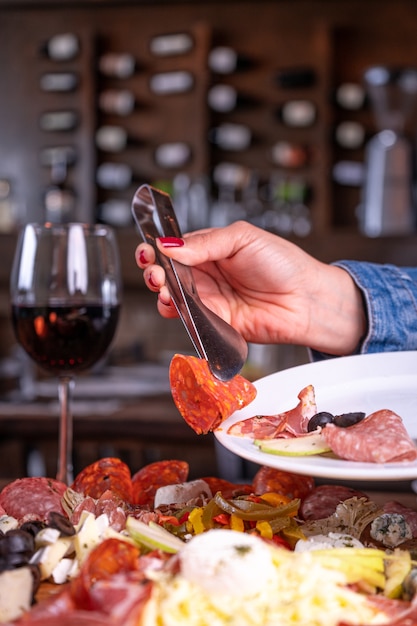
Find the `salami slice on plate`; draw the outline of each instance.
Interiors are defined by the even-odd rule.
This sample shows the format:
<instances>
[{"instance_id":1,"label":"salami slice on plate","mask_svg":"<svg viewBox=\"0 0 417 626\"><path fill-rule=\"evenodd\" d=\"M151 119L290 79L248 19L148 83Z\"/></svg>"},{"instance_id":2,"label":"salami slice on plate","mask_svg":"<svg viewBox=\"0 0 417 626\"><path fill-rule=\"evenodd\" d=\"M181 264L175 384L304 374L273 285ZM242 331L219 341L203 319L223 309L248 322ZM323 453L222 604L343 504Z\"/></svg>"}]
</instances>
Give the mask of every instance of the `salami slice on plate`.
<instances>
[{"instance_id":1,"label":"salami slice on plate","mask_svg":"<svg viewBox=\"0 0 417 626\"><path fill-rule=\"evenodd\" d=\"M313 385L309 385L302 389L298 395L299 402L293 409L274 415L258 415L235 423L228 429L228 434L234 436L244 436L256 439L273 439L278 437L293 436L306 433L309 419L316 414L317 410Z\"/></svg>"},{"instance_id":2,"label":"salami slice on plate","mask_svg":"<svg viewBox=\"0 0 417 626\"><path fill-rule=\"evenodd\" d=\"M256 389L254 385L239 374L229 381L223 382L217 379L211 372L206 361L193 356L186 356L177 354L172 359L169 372L172 397L180 413L189 426L198 434L205 434L216 429L219 425L235 411L248 405L256 396Z\"/></svg>"},{"instance_id":3,"label":"salami slice on plate","mask_svg":"<svg viewBox=\"0 0 417 626\"><path fill-rule=\"evenodd\" d=\"M417 448L408 433L400 416L388 409L382 409L371 414L356 424L347 428L339 427L334 424L329 424L323 429L322 434L335 454L344 460L377 463L408 462L417 460Z\"/></svg>"}]
</instances>

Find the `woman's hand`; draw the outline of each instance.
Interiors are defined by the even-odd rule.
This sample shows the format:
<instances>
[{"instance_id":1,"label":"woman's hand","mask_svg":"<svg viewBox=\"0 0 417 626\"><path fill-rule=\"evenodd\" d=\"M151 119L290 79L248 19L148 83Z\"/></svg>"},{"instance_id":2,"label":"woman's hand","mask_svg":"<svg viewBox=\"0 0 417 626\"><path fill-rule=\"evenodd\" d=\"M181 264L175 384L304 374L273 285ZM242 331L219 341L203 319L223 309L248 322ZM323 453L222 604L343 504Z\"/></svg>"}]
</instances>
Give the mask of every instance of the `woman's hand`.
<instances>
[{"instance_id":1,"label":"woman's hand","mask_svg":"<svg viewBox=\"0 0 417 626\"><path fill-rule=\"evenodd\" d=\"M167 256L193 268L194 279L201 299L210 308L242 334L247 341L257 343L279 343L303 345L334 355L350 354L354 351L365 332L366 322L361 294L346 270L320 262L289 241L240 220L224 228L202 230L186 235L183 240L157 240L158 249ZM144 270L144 280L150 291L159 292L158 311L166 318L178 316L166 286L164 269L155 263L155 254L152 246L142 243L136 250L137 265Z\"/></svg>"}]
</instances>

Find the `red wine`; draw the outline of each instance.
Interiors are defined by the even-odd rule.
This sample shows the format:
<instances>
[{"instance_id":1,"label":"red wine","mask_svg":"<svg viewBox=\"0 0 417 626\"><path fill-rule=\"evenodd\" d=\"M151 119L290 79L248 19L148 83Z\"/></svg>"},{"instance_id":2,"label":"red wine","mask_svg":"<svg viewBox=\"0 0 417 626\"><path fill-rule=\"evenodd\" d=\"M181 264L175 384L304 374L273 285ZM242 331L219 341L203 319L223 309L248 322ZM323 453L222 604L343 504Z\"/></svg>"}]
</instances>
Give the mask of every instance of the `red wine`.
<instances>
[{"instance_id":1,"label":"red wine","mask_svg":"<svg viewBox=\"0 0 417 626\"><path fill-rule=\"evenodd\" d=\"M68 373L88 369L93 365L103 356L110 344L116 329L119 312L119 306L106 306L99 304L95 305L63 306L12 306L12 320L17 339L20 344L34 361L45 370L55 373Z\"/></svg>"}]
</instances>

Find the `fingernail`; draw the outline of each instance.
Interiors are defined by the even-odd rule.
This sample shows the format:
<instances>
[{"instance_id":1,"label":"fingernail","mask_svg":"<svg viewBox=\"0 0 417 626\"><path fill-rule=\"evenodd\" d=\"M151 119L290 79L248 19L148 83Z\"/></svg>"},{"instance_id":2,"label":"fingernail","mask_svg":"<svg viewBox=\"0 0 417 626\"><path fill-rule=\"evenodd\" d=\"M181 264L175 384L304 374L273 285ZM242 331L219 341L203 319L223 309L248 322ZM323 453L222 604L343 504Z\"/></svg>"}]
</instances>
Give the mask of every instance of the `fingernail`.
<instances>
[{"instance_id":1,"label":"fingernail","mask_svg":"<svg viewBox=\"0 0 417 626\"><path fill-rule=\"evenodd\" d=\"M178 247L182 247L184 244L184 240L180 238L174 237L160 237L159 239L161 243L164 248Z\"/></svg>"},{"instance_id":2,"label":"fingernail","mask_svg":"<svg viewBox=\"0 0 417 626\"><path fill-rule=\"evenodd\" d=\"M159 289L159 286L155 283L152 272L151 272L148 278L148 280L151 286L156 289Z\"/></svg>"},{"instance_id":3,"label":"fingernail","mask_svg":"<svg viewBox=\"0 0 417 626\"><path fill-rule=\"evenodd\" d=\"M144 251L142 249L139 254L139 262L144 265L146 265L148 260Z\"/></svg>"}]
</instances>

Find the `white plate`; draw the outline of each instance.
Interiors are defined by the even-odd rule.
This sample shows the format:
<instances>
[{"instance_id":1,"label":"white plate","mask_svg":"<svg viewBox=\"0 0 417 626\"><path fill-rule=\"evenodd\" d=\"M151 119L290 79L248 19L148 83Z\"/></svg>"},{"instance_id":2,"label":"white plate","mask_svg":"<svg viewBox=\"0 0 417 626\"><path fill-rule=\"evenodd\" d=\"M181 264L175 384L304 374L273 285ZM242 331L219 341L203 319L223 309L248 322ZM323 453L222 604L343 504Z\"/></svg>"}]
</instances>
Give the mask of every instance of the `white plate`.
<instances>
[{"instance_id":1,"label":"white plate","mask_svg":"<svg viewBox=\"0 0 417 626\"><path fill-rule=\"evenodd\" d=\"M298 402L298 395L302 388L310 384L314 386L318 411L328 411L335 414L354 411L363 411L367 414L380 409L391 409L401 416L410 436L417 441L417 351L409 351L344 357L303 365L269 375L256 382L257 396L253 402L227 419L215 433L220 444L239 456L255 463L305 475L338 479L382 481L417 479L417 462L379 464L352 462L318 456L300 457L288 457L269 454L259 451L250 439L228 435L227 431L230 426L240 420L259 414L276 414L295 407Z\"/></svg>"}]
</instances>

